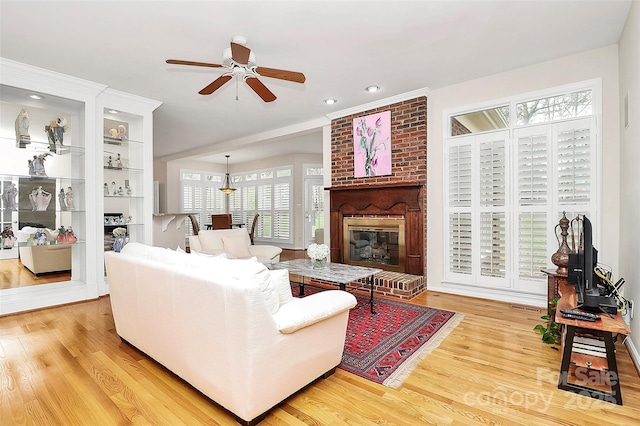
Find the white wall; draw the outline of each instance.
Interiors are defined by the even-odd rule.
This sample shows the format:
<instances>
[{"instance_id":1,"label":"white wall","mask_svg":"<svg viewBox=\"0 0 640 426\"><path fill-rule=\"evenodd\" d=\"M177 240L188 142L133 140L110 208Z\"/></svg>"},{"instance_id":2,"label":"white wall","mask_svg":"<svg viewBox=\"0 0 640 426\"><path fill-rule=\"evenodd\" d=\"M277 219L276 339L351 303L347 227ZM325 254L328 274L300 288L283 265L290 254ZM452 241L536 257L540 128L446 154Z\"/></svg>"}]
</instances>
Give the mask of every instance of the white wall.
<instances>
[{"instance_id":1,"label":"white wall","mask_svg":"<svg viewBox=\"0 0 640 426\"><path fill-rule=\"evenodd\" d=\"M619 161L620 145L618 67L618 53L617 44L511 71L442 88L433 90L428 98L427 223L427 271L428 289L446 291L442 284L444 274L443 241L445 230L443 226L443 144L445 133L443 127L443 111L525 93L596 78L602 78L603 116L602 133L603 137L602 162L603 177L602 208L603 223L600 231L599 260L611 266L617 275L618 267L620 229L619 225L620 193L615 189L620 186Z\"/></svg>"},{"instance_id":2,"label":"white wall","mask_svg":"<svg viewBox=\"0 0 640 426\"><path fill-rule=\"evenodd\" d=\"M619 218L621 225L619 259L619 276L626 278L624 296L640 304L640 241L639 242L640 207L640 76L640 2L634 1L631 7L623 34L619 42L620 76L620 102L621 108L627 93L629 100L629 126L625 129L623 119L619 120L621 130L620 159L620 214ZM631 321L631 338L637 348L640 342L640 305L635 307L635 317ZM640 361L636 350L636 361Z\"/></svg>"}]
</instances>

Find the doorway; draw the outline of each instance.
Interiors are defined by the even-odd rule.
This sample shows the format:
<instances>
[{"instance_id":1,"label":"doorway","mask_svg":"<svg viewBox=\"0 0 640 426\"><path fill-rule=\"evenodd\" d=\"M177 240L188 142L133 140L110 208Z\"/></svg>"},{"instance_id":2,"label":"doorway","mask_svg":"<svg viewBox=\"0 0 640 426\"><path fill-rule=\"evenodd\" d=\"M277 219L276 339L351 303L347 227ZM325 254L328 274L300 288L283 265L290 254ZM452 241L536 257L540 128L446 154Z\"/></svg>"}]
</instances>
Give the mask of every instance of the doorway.
<instances>
[{"instance_id":1,"label":"doorway","mask_svg":"<svg viewBox=\"0 0 640 426\"><path fill-rule=\"evenodd\" d=\"M322 176L305 178L304 209L304 249L308 248L311 243L324 243L324 188Z\"/></svg>"}]
</instances>

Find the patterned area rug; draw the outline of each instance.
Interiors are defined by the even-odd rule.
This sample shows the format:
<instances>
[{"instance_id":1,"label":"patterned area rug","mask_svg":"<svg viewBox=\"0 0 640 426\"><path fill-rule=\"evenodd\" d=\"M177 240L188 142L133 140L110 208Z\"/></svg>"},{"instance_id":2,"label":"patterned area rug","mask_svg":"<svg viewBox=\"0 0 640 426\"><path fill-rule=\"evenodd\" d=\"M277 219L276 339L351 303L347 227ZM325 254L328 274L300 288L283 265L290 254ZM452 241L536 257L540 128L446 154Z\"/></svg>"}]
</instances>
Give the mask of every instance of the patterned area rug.
<instances>
[{"instance_id":1,"label":"patterned area rug","mask_svg":"<svg viewBox=\"0 0 640 426\"><path fill-rule=\"evenodd\" d=\"M407 303L394 300L379 298L374 299L375 316L371 314L368 296L355 294L358 304L350 312L344 351L340 368L377 383L394 388L399 388L411 372L427 355L433 351L460 322L463 318L462 314ZM305 296L321 289L305 286ZM298 296L299 292L297 285L292 285L293 296Z\"/></svg>"}]
</instances>

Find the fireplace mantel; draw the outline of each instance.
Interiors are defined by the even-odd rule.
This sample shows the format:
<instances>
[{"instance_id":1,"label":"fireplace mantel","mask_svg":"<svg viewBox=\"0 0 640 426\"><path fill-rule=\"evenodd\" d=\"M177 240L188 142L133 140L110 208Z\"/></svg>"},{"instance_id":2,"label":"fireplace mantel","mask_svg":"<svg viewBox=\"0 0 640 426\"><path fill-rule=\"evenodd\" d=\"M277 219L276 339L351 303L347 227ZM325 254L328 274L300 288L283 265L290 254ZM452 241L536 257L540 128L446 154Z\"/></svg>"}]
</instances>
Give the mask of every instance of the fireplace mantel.
<instances>
[{"instance_id":1,"label":"fireplace mantel","mask_svg":"<svg viewBox=\"0 0 640 426\"><path fill-rule=\"evenodd\" d=\"M403 183L380 186L369 185L327 188L330 192L331 260L335 262L344 262L343 243L343 217L348 216L375 216L402 217L405 221L405 272L410 274L424 275L424 213L422 209L424 197L424 185L419 183Z\"/></svg>"}]
</instances>

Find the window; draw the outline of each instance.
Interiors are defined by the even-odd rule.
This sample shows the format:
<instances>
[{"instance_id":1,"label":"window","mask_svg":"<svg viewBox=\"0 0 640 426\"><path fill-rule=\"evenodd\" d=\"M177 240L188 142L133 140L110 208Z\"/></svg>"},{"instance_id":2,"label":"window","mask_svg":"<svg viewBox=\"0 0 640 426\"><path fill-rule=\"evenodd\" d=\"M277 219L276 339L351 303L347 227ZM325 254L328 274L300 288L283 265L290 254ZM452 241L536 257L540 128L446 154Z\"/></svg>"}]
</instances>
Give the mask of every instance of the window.
<instances>
[{"instance_id":1,"label":"window","mask_svg":"<svg viewBox=\"0 0 640 426\"><path fill-rule=\"evenodd\" d=\"M233 222L242 222L250 226L256 213L260 214L255 233L255 239L264 242L270 242L276 244L287 244L292 243L292 206L293 170L291 166L284 166L275 168L246 172L234 180L237 189L229 198L230 203L229 210L233 217Z\"/></svg>"},{"instance_id":2,"label":"window","mask_svg":"<svg viewBox=\"0 0 640 426\"><path fill-rule=\"evenodd\" d=\"M587 214L594 222L598 216L597 181L597 122L595 94L599 93L599 86L594 82L564 91L560 89L545 95L511 99L506 106L491 108L481 111L484 116L502 117L506 126L500 131L501 126L464 132L454 125L454 120L470 116L466 112L449 114L450 136L445 142L445 213L448 237L445 241L446 265L445 279L450 282L541 294L546 293L546 280L541 271L549 265L551 254L558 249L554 229L564 211L570 220L578 214ZM510 121L507 110L514 112Z\"/></svg>"},{"instance_id":3,"label":"window","mask_svg":"<svg viewBox=\"0 0 640 426\"><path fill-rule=\"evenodd\" d=\"M224 194L217 189L222 185L224 174L213 174L208 172L181 170L181 190L182 212L195 213L200 229L205 229L206 224L211 222L211 214L219 214L225 212L224 199ZM192 227L186 227L187 237L193 234Z\"/></svg>"}]
</instances>

